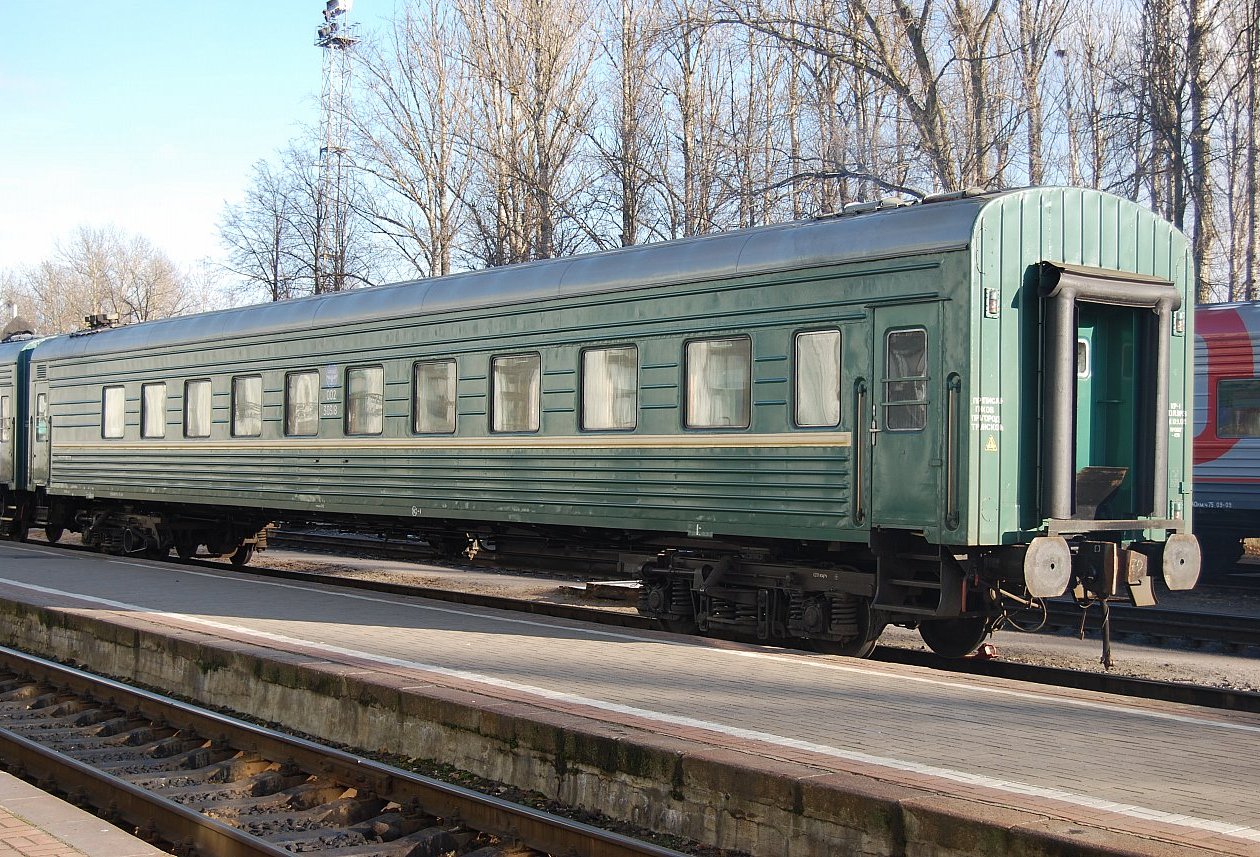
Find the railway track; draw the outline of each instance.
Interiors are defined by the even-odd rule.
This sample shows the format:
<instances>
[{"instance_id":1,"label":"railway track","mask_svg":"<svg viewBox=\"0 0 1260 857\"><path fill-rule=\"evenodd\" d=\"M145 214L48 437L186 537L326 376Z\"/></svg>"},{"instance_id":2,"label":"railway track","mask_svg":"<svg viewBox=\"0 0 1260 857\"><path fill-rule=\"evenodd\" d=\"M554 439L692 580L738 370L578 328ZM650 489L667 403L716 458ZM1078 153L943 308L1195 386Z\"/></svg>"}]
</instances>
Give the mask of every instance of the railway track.
<instances>
[{"instance_id":1,"label":"railway track","mask_svg":"<svg viewBox=\"0 0 1260 857\"><path fill-rule=\"evenodd\" d=\"M1121 604L1110 605L1112 633L1118 637L1143 636L1159 642L1175 639L1197 644L1215 644L1237 650L1260 645L1260 621L1253 617L1153 608L1134 608ZM615 552L577 554L561 551L550 552L541 547L537 550L480 554L469 562L480 567L499 567L535 571L545 562L548 576L553 576L552 565L558 565L562 573L575 574L583 579L615 579L620 575ZM419 561L440 559L427 545L356 536L279 530L269 539L274 546L328 552L347 550L360 554L386 558ZM1048 601L1046 630L1068 633L1080 632L1082 611L1073 601ZM1085 630L1099 632L1102 616L1096 606L1086 617Z\"/></svg>"},{"instance_id":2,"label":"railway track","mask_svg":"<svg viewBox=\"0 0 1260 857\"><path fill-rule=\"evenodd\" d=\"M1254 617L1223 614L1211 614L1146 607L1134 608L1123 605L1110 605L1112 635L1148 637L1158 643L1174 639L1188 641L1194 644L1214 643L1237 650L1260 645L1260 621ZM1081 609L1073 603L1064 601L1048 602L1048 628L1059 631L1076 632L1081 628ZM1101 625L1101 613L1096 607L1085 615L1085 630L1099 631Z\"/></svg>"},{"instance_id":3,"label":"railway track","mask_svg":"<svg viewBox=\"0 0 1260 857\"><path fill-rule=\"evenodd\" d=\"M535 570L546 562L549 576L568 576L585 579L594 577L612 579L619 575L617 551L570 551L563 547L539 543L532 547L510 549L489 549L479 545L473 549L471 557L461 555L456 558L460 564L481 568L503 568ZM268 542L271 547L326 552L342 551L367 556L408 561L452 561L451 557L421 541L376 537L345 533L277 529L269 533Z\"/></svg>"},{"instance_id":4,"label":"railway track","mask_svg":"<svg viewBox=\"0 0 1260 857\"><path fill-rule=\"evenodd\" d=\"M205 857L278 857L299 852L330 857L398 857L424 855L467 857L530 857L534 855L588 855L592 857L684 857L680 853L296 738L5 648L0 648L0 759L9 770L97 809L98 814L141 831L146 838L174 845L175 853Z\"/></svg>"}]
</instances>

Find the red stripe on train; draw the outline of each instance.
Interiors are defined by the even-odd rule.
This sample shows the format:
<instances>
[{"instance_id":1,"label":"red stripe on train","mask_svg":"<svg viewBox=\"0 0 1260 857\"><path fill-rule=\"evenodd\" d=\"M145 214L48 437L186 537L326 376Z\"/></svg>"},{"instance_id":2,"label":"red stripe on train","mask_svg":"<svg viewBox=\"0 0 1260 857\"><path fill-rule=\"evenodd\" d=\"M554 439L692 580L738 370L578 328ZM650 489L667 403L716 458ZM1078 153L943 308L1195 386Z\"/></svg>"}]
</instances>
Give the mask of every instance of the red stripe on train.
<instances>
[{"instance_id":1,"label":"red stripe on train","mask_svg":"<svg viewBox=\"0 0 1260 857\"><path fill-rule=\"evenodd\" d=\"M1197 465L1216 460L1231 450L1238 442L1240 438L1218 438L1217 433L1217 389L1219 380L1226 377L1252 377L1255 373L1254 350L1250 333L1236 309L1230 308L1197 313L1195 318L1196 332L1204 341L1207 353L1206 393L1207 405L1206 421L1203 431L1194 438L1194 463Z\"/></svg>"}]
</instances>

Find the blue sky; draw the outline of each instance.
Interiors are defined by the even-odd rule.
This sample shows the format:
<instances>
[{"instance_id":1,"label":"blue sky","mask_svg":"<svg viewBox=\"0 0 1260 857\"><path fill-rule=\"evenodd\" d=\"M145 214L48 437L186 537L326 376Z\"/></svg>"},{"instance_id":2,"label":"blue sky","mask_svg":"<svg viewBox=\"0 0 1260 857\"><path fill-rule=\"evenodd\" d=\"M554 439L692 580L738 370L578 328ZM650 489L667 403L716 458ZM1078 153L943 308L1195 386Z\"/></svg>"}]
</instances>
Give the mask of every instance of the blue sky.
<instances>
[{"instance_id":1,"label":"blue sky","mask_svg":"<svg viewBox=\"0 0 1260 857\"><path fill-rule=\"evenodd\" d=\"M114 225L148 238L181 266L223 255L216 226L225 203L242 197L254 161L271 158L306 126L318 125L322 65L321 50L313 45L323 6L322 0L112 0L0 0L0 19L7 35L0 57L0 269L34 264L53 254L55 245L82 225ZM394 0L358 0L351 21L361 21L365 10L392 15Z\"/></svg>"}]
</instances>

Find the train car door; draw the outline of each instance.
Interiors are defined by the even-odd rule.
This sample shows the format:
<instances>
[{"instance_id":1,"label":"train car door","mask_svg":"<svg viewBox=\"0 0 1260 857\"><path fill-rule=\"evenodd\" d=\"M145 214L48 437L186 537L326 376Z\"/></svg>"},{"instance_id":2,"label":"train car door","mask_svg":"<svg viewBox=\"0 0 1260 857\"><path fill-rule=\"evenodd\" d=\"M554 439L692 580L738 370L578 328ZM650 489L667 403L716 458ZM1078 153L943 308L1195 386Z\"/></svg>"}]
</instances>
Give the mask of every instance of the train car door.
<instances>
[{"instance_id":1,"label":"train car door","mask_svg":"<svg viewBox=\"0 0 1260 857\"><path fill-rule=\"evenodd\" d=\"M51 436L51 423L47 381L37 381L33 385L33 399L31 403L30 425L31 429L31 444L30 467L28 488L47 487L49 476Z\"/></svg>"},{"instance_id":2,"label":"train car door","mask_svg":"<svg viewBox=\"0 0 1260 857\"><path fill-rule=\"evenodd\" d=\"M939 305L934 303L881 307L874 309L872 399L869 434L871 462L870 524L874 527L934 527L940 524L942 465L939 455L940 416L932 392L942 388L940 376Z\"/></svg>"},{"instance_id":3,"label":"train car door","mask_svg":"<svg viewBox=\"0 0 1260 857\"><path fill-rule=\"evenodd\" d=\"M1136 377L1137 350L1140 336L1137 316L1131 308L1085 303L1078 306L1077 349L1076 434L1075 455L1077 471L1076 497L1079 515L1081 505L1094 506L1106 500L1107 508L1097 512L1105 517L1128 518L1137 517L1134 487L1139 465L1136 439L1141 435L1137 407L1141 396Z\"/></svg>"},{"instance_id":4,"label":"train car door","mask_svg":"<svg viewBox=\"0 0 1260 857\"><path fill-rule=\"evenodd\" d=\"M15 433L14 414L16 401L14 386L3 383L0 387L0 488L12 485L16 476L14 465Z\"/></svg>"}]
</instances>

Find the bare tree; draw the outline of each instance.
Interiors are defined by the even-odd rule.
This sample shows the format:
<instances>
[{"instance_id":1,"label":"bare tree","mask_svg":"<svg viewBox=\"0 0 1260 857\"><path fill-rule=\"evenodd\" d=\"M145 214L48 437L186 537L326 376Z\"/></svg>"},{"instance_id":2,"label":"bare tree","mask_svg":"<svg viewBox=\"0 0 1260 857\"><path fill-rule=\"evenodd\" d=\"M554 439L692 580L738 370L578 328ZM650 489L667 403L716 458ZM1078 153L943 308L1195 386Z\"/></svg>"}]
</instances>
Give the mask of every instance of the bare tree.
<instances>
[{"instance_id":1,"label":"bare tree","mask_svg":"<svg viewBox=\"0 0 1260 857\"><path fill-rule=\"evenodd\" d=\"M83 227L57 246L56 254L20 276L20 291L41 333L68 332L82 328L86 316L101 313L116 313L120 323L132 323L177 315L203 307L204 296L193 292L188 278L169 258L142 236L129 234L115 227Z\"/></svg>"},{"instance_id":2,"label":"bare tree","mask_svg":"<svg viewBox=\"0 0 1260 857\"><path fill-rule=\"evenodd\" d=\"M1005 21L1004 34L1005 49L1017 59L1026 133L1027 177L1029 184L1042 184L1045 180L1045 157L1043 89L1045 82L1046 67L1052 50L1062 34L1069 8L1069 0L1015 0L1015 22Z\"/></svg>"},{"instance_id":3,"label":"bare tree","mask_svg":"<svg viewBox=\"0 0 1260 857\"><path fill-rule=\"evenodd\" d=\"M721 200L719 139L712 131L726 124L725 113L730 103L722 103L722 70L719 64L721 34L713 25L708 10L694 0L663 0L662 24L668 36L662 45L662 88L670 109L666 144L659 152L657 170L664 178L669 200L668 233L672 238L705 234L720 225L719 210Z\"/></svg>"},{"instance_id":4,"label":"bare tree","mask_svg":"<svg viewBox=\"0 0 1260 857\"><path fill-rule=\"evenodd\" d=\"M613 211L614 241L601 241L598 232L592 237L600 245L630 246L661 235L661 197L665 177L653 170L654 155L663 145L664 113L659 96L660 84L656 71L662 34L659 0L606 0L603 7L606 35L601 42L609 71L604 101L608 112L591 117L597 122L588 131L610 191L608 205Z\"/></svg>"},{"instance_id":5,"label":"bare tree","mask_svg":"<svg viewBox=\"0 0 1260 857\"><path fill-rule=\"evenodd\" d=\"M332 206L325 203L311 144L297 140L281 153L277 165L261 161L254 166L253 181L242 202L226 206L220 222L220 237L229 252L228 271L241 278L241 292L264 296L272 301L368 285L376 278L379 265L366 223L357 213L363 209L363 190L352 176L343 176L342 194L347 220L336 229L322 230L323 218L337 215ZM333 246L324 246L325 236L336 236Z\"/></svg>"},{"instance_id":6,"label":"bare tree","mask_svg":"<svg viewBox=\"0 0 1260 857\"><path fill-rule=\"evenodd\" d=\"M587 234L577 224L578 201L587 182L579 172L579 152L593 108L587 84L596 54L590 11L580 0L492 0L485 2L459 0L457 8L468 37L465 60L475 76L474 121L469 142L480 172L470 191L472 216L480 237L471 254L482 264L494 265L568 254L582 244Z\"/></svg>"},{"instance_id":7,"label":"bare tree","mask_svg":"<svg viewBox=\"0 0 1260 857\"><path fill-rule=\"evenodd\" d=\"M426 0L404 9L383 50L361 45L355 57L360 67L361 92L350 123L355 133L356 164L376 180L384 192L363 196L367 216L405 260L410 271L425 277L451 273L453 256L467 218L463 200L468 190L473 165L464 146L471 137L468 108L473 87L455 50L468 36L445 3Z\"/></svg>"},{"instance_id":8,"label":"bare tree","mask_svg":"<svg viewBox=\"0 0 1260 857\"><path fill-rule=\"evenodd\" d=\"M292 209L297 203L288 173L276 170L269 162L260 161L254 164L252 181L242 202L226 205L220 221L220 236L228 251L227 270L240 279L247 293L263 292L271 301L286 300L308 292L302 285L303 278L292 254L295 239Z\"/></svg>"}]
</instances>

